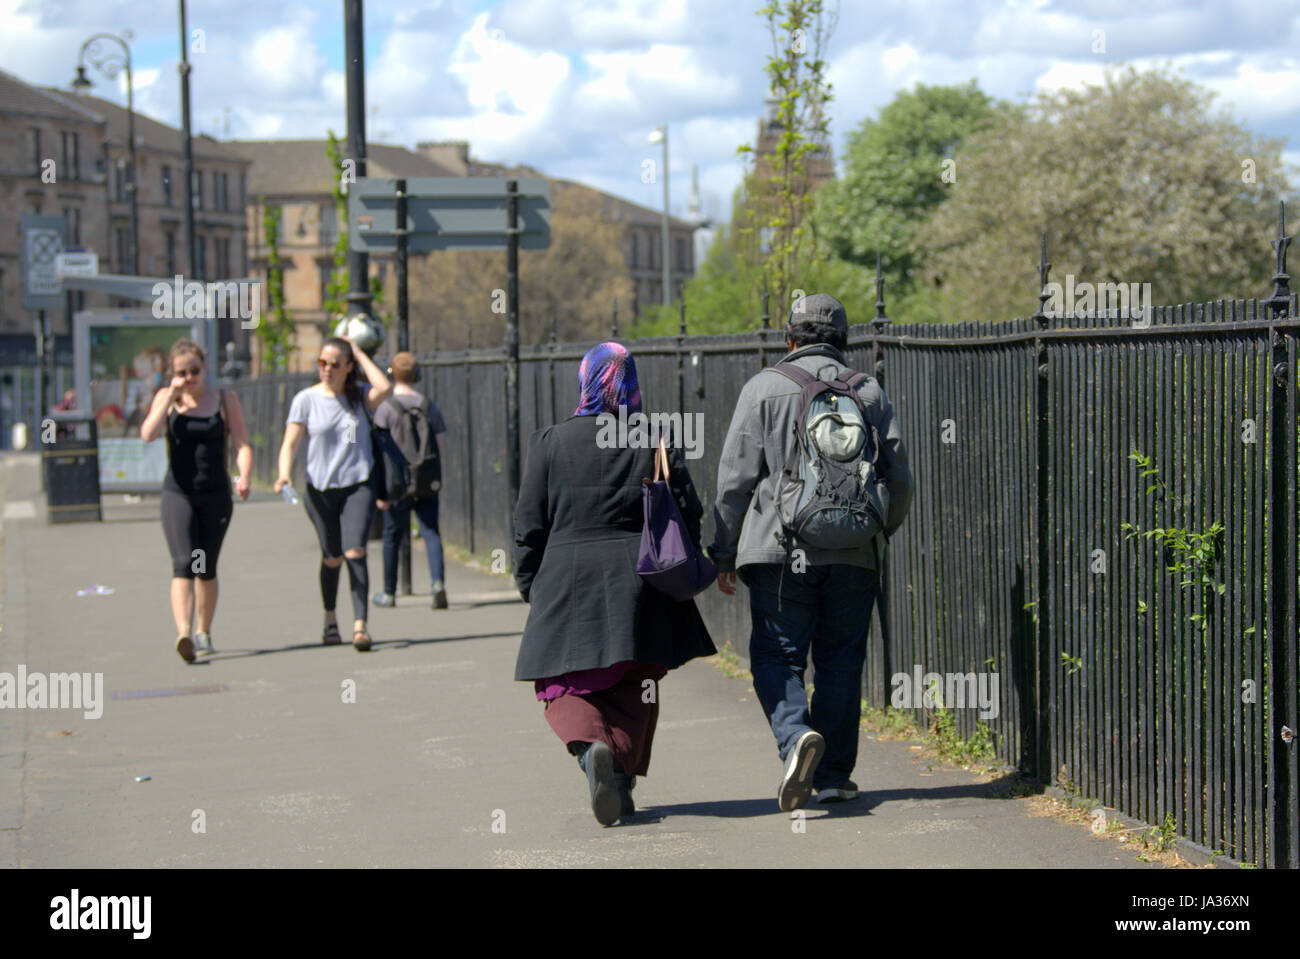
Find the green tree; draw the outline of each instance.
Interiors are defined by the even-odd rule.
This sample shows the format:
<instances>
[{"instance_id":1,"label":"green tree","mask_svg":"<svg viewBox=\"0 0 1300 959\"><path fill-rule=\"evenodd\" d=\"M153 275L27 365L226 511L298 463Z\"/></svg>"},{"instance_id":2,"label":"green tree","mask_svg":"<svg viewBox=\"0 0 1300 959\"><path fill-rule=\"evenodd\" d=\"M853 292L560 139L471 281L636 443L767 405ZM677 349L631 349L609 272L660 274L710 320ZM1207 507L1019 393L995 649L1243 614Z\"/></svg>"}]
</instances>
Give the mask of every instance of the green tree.
<instances>
[{"instance_id":1,"label":"green tree","mask_svg":"<svg viewBox=\"0 0 1300 959\"><path fill-rule=\"evenodd\" d=\"M332 191L335 205L338 233L332 256L333 268L325 290L325 296L322 307L326 315L327 332L331 331L337 320L348 311L347 295L349 291L350 276L347 264L349 248L349 226L347 208L347 197L343 182L344 160L342 143L332 130L327 130L326 152L332 166L338 173L333 182ZM372 311L377 319L387 328L392 318L391 314L380 312L379 307L385 303L383 285L377 276L371 276L369 285L372 296Z\"/></svg>"},{"instance_id":2,"label":"green tree","mask_svg":"<svg viewBox=\"0 0 1300 959\"><path fill-rule=\"evenodd\" d=\"M349 272L347 268L348 240L348 222L346 193L343 188L343 164L344 160L342 146L332 129L327 132L326 152L332 167L338 174L334 179L332 190L336 211L336 220L338 231L332 257L333 269L325 291L325 298L322 305L328 319L332 321L346 313L346 296L349 284Z\"/></svg>"},{"instance_id":3,"label":"green tree","mask_svg":"<svg viewBox=\"0 0 1300 959\"><path fill-rule=\"evenodd\" d=\"M843 160L843 177L826 184L817 194L816 216L819 232L836 258L874 270L878 252L881 256L891 314L902 320L912 311L903 303L916 288L920 258L918 240L925 221L959 183L954 153L968 135L988 124L992 111L1008 106L996 102L979 89L973 79L968 84L952 86L917 85L913 90L900 92L873 118L867 118L850 134Z\"/></svg>"},{"instance_id":4,"label":"green tree","mask_svg":"<svg viewBox=\"0 0 1300 959\"><path fill-rule=\"evenodd\" d=\"M265 196L258 199L263 210L263 227L267 252L267 284L269 315L256 327L256 334L263 345L263 365L268 372L282 372L286 370L289 356L295 341L295 327L285 305L283 285L283 259L279 252L280 208L266 203Z\"/></svg>"},{"instance_id":5,"label":"green tree","mask_svg":"<svg viewBox=\"0 0 1300 959\"><path fill-rule=\"evenodd\" d=\"M1200 301L1267 293L1272 261L1268 245L1273 233L1278 201L1294 193L1281 157L1282 141L1253 136L1225 110L1212 111L1213 93L1163 69L1141 72L1129 67L1109 70L1102 84L1041 94L1022 109L993 111L987 126L969 135L956 151L957 183L920 233L925 294L935 315L951 320L998 319L1029 315L1036 306L1038 235L1046 228L1054 282L1073 274L1076 283L1149 283L1156 304Z\"/></svg>"},{"instance_id":6,"label":"green tree","mask_svg":"<svg viewBox=\"0 0 1300 959\"><path fill-rule=\"evenodd\" d=\"M772 45L765 69L769 77L769 128L776 132L775 141L762 151L743 143L736 152L749 160L743 183L733 198L731 223L720 231L695 277L684 285L689 333L739 332L758 328L762 309L762 291L766 284L773 327L783 326L794 290L814 291L825 274L847 271L832 264L812 214L814 190L813 163L829 163L827 104L832 97L824 55L838 18L834 10L828 13L822 0L772 0L757 12L766 21ZM669 335L678 331L678 307L649 306L628 334L635 337Z\"/></svg>"},{"instance_id":7,"label":"green tree","mask_svg":"<svg viewBox=\"0 0 1300 959\"><path fill-rule=\"evenodd\" d=\"M828 155L828 123L826 107L832 96L824 56L837 19L836 12L826 13L822 0L772 0L757 12L766 20L772 46L765 69L769 79L772 124L779 132L770 150L760 154L751 144L743 144L736 151L752 160L745 182L743 200L733 216L734 235L738 242L737 272L750 290L750 307L756 306L761 280L765 277L773 303L788 305L792 290L801 286L809 270L826 261L826 248L819 240L812 215L814 185L809 170L814 157Z\"/></svg>"}]
</instances>

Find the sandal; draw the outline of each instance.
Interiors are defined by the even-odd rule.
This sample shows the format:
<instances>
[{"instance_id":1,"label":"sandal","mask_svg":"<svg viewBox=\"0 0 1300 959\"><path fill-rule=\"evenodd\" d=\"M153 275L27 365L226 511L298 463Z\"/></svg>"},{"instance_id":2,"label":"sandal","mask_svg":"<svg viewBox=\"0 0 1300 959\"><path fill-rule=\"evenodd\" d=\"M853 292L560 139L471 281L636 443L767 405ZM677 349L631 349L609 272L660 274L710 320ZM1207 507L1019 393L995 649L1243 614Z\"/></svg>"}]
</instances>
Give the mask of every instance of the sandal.
<instances>
[{"instance_id":1,"label":"sandal","mask_svg":"<svg viewBox=\"0 0 1300 959\"><path fill-rule=\"evenodd\" d=\"M371 648L372 640L365 629L358 629L354 631L352 643L355 649L359 652L369 651Z\"/></svg>"},{"instance_id":2,"label":"sandal","mask_svg":"<svg viewBox=\"0 0 1300 959\"><path fill-rule=\"evenodd\" d=\"M334 645L341 644L341 635L338 628L337 621L326 624L323 631L322 638L323 645Z\"/></svg>"},{"instance_id":3,"label":"sandal","mask_svg":"<svg viewBox=\"0 0 1300 959\"><path fill-rule=\"evenodd\" d=\"M175 648L178 654L188 663L193 663L196 659L193 641L188 635L180 635L176 641Z\"/></svg>"}]
</instances>

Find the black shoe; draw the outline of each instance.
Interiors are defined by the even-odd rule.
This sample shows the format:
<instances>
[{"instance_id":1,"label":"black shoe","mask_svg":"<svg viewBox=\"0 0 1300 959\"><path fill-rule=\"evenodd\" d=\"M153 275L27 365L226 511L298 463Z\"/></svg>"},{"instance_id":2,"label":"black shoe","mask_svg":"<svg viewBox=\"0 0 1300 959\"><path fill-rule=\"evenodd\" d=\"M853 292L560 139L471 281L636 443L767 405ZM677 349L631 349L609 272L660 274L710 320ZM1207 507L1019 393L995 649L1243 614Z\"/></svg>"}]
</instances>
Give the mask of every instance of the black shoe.
<instances>
[{"instance_id":1,"label":"black shoe","mask_svg":"<svg viewBox=\"0 0 1300 959\"><path fill-rule=\"evenodd\" d=\"M615 777L620 798L620 818L633 817L636 813L636 807L631 793L635 785L635 776L617 773Z\"/></svg>"},{"instance_id":2,"label":"black shoe","mask_svg":"<svg viewBox=\"0 0 1300 959\"><path fill-rule=\"evenodd\" d=\"M806 804L811 794L813 775L824 753L825 745L823 737L813 730L808 730L799 737L787 758L785 769L778 791L778 800L780 811L787 812L798 809Z\"/></svg>"},{"instance_id":3,"label":"black shoe","mask_svg":"<svg viewBox=\"0 0 1300 959\"><path fill-rule=\"evenodd\" d=\"M447 594L442 580L434 582L431 587L432 599L432 607L435 609L447 609L448 605Z\"/></svg>"},{"instance_id":4,"label":"black shoe","mask_svg":"<svg viewBox=\"0 0 1300 959\"><path fill-rule=\"evenodd\" d=\"M816 799L818 803L835 803L853 801L859 799L859 791L857 785L851 780L846 780L836 787L825 787L818 790Z\"/></svg>"},{"instance_id":5,"label":"black shoe","mask_svg":"<svg viewBox=\"0 0 1300 959\"><path fill-rule=\"evenodd\" d=\"M591 805L594 816L602 826L612 825L619 817L622 803L614 768L614 761L612 752L607 744L597 740L578 759L587 776L591 795Z\"/></svg>"}]
</instances>

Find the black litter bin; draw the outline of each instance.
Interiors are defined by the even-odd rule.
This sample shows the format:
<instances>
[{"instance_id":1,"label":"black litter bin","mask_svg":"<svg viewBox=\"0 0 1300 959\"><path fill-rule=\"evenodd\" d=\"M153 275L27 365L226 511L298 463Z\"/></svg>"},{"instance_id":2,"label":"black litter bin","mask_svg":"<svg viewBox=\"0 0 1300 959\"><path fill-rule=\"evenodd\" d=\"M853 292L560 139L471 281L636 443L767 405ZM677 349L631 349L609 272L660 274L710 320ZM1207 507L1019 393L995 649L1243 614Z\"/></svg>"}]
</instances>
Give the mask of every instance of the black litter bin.
<instances>
[{"instance_id":1,"label":"black litter bin","mask_svg":"<svg viewBox=\"0 0 1300 959\"><path fill-rule=\"evenodd\" d=\"M48 415L54 424L54 443L42 443L42 456L48 523L102 521L97 440L97 424L92 414L80 412L55 412ZM41 434L42 441L48 434L43 427Z\"/></svg>"}]
</instances>

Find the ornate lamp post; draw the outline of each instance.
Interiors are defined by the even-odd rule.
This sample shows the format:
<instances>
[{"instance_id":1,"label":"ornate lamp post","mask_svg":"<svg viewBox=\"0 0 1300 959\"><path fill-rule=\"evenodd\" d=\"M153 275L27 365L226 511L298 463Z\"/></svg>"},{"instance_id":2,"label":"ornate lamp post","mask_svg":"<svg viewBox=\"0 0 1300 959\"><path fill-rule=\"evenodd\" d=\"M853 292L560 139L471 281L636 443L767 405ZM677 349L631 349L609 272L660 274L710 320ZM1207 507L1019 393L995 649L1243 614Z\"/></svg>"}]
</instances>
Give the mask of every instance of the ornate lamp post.
<instances>
[{"instance_id":1,"label":"ornate lamp post","mask_svg":"<svg viewBox=\"0 0 1300 959\"><path fill-rule=\"evenodd\" d=\"M80 50L76 77L71 85L77 94L87 93L92 85L86 74L87 62L110 80L115 79L119 71L125 69L127 93L129 167L127 173L126 189L129 197L131 216L130 268L132 275L139 276L139 227L136 182L136 145L134 123L132 66L128 40L133 39L133 34L128 31L121 37L106 33L95 34L84 42ZM112 49L104 50L101 45L106 40L121 47L121 55Z\"/></svg>"}]
</instances>

